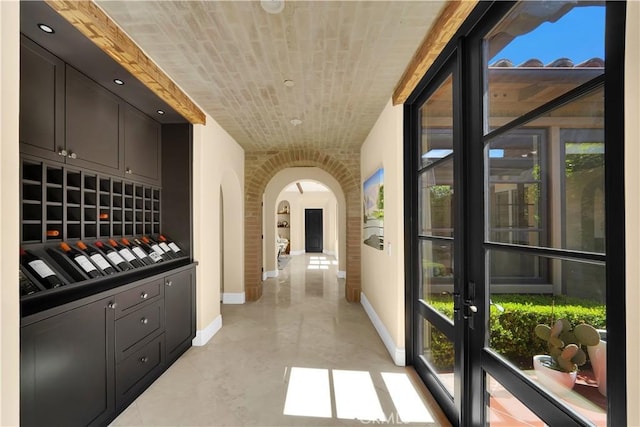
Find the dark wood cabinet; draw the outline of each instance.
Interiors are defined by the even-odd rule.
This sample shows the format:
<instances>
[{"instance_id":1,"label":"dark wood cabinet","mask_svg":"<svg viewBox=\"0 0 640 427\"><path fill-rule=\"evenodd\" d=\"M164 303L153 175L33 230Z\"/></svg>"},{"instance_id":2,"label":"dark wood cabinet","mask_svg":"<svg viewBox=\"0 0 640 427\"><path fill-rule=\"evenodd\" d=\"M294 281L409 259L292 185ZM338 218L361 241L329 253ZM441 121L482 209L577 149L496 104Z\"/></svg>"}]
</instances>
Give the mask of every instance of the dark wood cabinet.
<instances>
[{"instance_id":1,"label":"dark wood cabinet","mask_svg":"<svg viewBox=\"0 0 640 427\"><path fill-rule=\"evenodd\" d=\"M123 130L121 118L122 101L117 97L72 67L67 66L66 73L66 119L65 123L66 139L67 163L101 172L122 175L124 158L123 139L121 134Z\"/></svg>"},{"instance_id":2,"label":"dark wood cabinet","mask_svg":"<svg viewBox=\"0 0 640 427\"><path fill-rule=\"evenodd\" d=\"M195 335L195 266L192 260L192 126L184 123L161 125L79 70L72 67L25 36L21 36L20 133L20 246L39 255L64 277L65 286L44 290L20 298L21 322L21 424L63 426L107 425L189 347ZM152 236L164 233L182 249L182 257L90 279L63 254L59 246L63 241L73 246L80 239L92 246L98 240ZM162 206L165 183L168 189L167 206Z\"/></svg>"},{"instance_id":3,"label":"dark wood cabinet","mask_svg":"<svg viewBox=\"0 0 640 427\"><path fill-rule=\"evenodd\" d=\"M161 157L161 150L160 125L155 121L135 108L128 106L124 112L124 129L125 173L129 178L153 184L157 183L160 179L161 167L160 161Z\"/></svg>"},{"instance_id":4,"label":"dark wood cabinet","mask_svg":"<svg viewBox=\"0 0 640 427\"><path fill-rule=\"evenodd\" d=\"M56 161L65 161L61 156L64 145L64 101L65 63L45 50L25 36L21 36L20 63L20 116L19 135L21 152Z\"/></svg>"},{"instance_id":5,"label":"dark wood cabinet","mask_svg":"<svg viewBox=\"0 0 640 427\"><path fill-rule=\"evenodd\" d=\"M167 276L165 280L165 304L166 344L167 360L171 362L181 355L185 350L191 346L191 342L195 335L195 285L194 270L189 270Z\"/></svg>"},{"instance_id":6,"label":"dark wood cabinet","mask_svg":"<svg viewBox=\"0 0 640 427\"><path fill-rule=\"evenodd\" d=\"M104 425L113 414L115 407L113 379L114 355L113 349L114 311L109 308L111 298L104 298L34 322L21 328L21 426L71 426Z\"/></svg>"},{"instance_id":7,"label":"dark wood cabinet","mask_svg":"<svg viewBox=\"0 0 640 427\"><path fill-rule=\"evenodd\" d=\"M190 346L195 334L195 266L191 264L103 292L27 316L22 318L21 337L21 424L27 426L72 426L105 425L129 404Z\"/></svg>"}]
</instances>

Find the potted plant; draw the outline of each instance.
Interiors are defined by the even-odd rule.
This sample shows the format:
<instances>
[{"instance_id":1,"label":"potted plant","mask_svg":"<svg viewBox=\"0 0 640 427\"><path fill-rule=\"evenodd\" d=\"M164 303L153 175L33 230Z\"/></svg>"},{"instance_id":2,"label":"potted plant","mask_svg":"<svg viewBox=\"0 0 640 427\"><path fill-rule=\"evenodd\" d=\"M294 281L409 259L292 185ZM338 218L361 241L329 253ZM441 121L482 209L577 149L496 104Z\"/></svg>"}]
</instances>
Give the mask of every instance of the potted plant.
<instances>
[{"instance_id":1,"label":"potted plant","mask_svg":"<svg viewBox=\"0 0 640 427\"><path fill-rule=\"evenodd\" d=\"M595 346L588 346L587 348L590 361L598 387L599 392L604 396L607 396L607 371L606 367L607 361L607 331L604 329L597 329L600 336L600 342Z\"/></svg>"},{"instance_id":2,"label":"potted plant","mask_svg":"<svg viewBox=\"0 0 640 427\"><path fill-rule=\"evenodd\" d=\"M582 346L596 346L600 341L600 337L597 331L593 326L586 324L578 324L573 329L568 319L558 319L552 327L542 324L537 325L534 331L537 337L547 341L549 350L549 355L537 355L533 357L533 365L539 382L557 394L564 394L571 390L574 386L578 368L586 362L587 358Z\"/></svg>"}]
</instances>

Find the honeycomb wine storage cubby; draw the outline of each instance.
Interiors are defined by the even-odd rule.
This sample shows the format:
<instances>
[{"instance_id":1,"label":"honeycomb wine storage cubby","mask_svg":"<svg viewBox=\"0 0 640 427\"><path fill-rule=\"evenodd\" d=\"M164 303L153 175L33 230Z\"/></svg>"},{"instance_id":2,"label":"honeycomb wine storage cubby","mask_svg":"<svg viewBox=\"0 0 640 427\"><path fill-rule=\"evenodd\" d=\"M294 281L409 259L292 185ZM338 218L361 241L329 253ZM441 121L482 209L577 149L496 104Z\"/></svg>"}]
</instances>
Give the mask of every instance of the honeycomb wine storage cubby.
<instances>
[{"instance_id":1,"label":"honeycomb wine storage cubby","mask_svg":"<svg viewBox=\"0 0 640 427\"><path fill-rule=\"evenodd\" d=\"M91 240L126 236L156 234L160 233L161 215L161 188L61 165L51 164L39 160L23 158L21 162L21 244L62 242L68 240Z\"/></svg>"}]
</instances>

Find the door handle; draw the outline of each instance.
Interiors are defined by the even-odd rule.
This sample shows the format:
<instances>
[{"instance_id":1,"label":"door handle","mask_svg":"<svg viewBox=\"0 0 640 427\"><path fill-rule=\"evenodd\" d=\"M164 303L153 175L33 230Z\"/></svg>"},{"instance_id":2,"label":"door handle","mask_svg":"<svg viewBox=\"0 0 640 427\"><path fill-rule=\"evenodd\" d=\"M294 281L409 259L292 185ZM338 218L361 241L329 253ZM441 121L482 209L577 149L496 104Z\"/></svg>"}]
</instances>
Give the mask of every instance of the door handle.
<instances>
[{"instance_id":1,"label":"door handle","mask_svg":"<svg viewBox=\"0 0 640 427\"><path fill-rule=\"evenodd\" d=\"M474 305L472 300L465 300L463 304L464 311L463 316L464 314L465 319L469 319L472 315L478 312L478 309L476 305Z\"/></svg>"}]
</instances>

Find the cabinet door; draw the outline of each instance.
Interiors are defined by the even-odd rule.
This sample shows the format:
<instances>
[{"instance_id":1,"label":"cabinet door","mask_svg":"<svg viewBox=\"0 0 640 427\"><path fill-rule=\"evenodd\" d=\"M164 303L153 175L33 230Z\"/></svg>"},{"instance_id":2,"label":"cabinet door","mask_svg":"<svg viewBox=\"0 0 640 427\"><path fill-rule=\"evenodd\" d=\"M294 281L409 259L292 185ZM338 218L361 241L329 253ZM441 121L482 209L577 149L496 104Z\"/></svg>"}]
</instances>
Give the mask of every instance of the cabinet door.
<instances>
[{"instance_id":1,"label":"cabinet door","mask_svg":"<svg viewBox=\"0 0 640 427\"><path fill-rule=\"evenodd\" d=\"M141 112L132 107L128 106L125 110L124 130L125 170L126 174L140 181L158 184L160 180L160 152L161 148L160 129L160 124Z\"/></svg>"},{"instance_id":2,"label":"cabinet door","mask_svg":"<svg viewBox=\"0 0 640 427\"><path fill-rule=\"evenodd\" d=\"M194 270L190 269L173 275L167 276L165 280L165 330L167 359L169 363L176 359L180 354L191 346L191 341L195 336L195 293Z\"/></svg>"},{"instance_id":3,"label":"cabinet door","mask_svg":"<svg viewBox=\"0 0 640 427\"><path fill-rule=\"evenodd\" d=\"M21 36L20 65L20 120L19 135L21 152L49 159L63 162L65 158L58 154L64 147L64 89L65 67L63 62L26 37Z\"/></svg>"},{"instance_id":4,"label":"cabinet door","mask_svg":"<svg viewBox=\"0 0 640 427\"><path fill-rule=\"evenodd\" d=\"M114 311L108 307L111 300L107 298L68 311L21 328L21 426L80 426L104 424L114 412L114 362L113 339Z\"/></svg>"},{"instance_id":5,"label":"cabinet door","mask_svg":"<svg viewBox=\"0 0 640 427\"><path fill-rule=\"evenodd\" d=\"M117 175L122 175L124 154L122 147L121 104L118 98L90 79L71 67L67 66L66 73L66 137L67 163L101 172Z\"/></svg>"}]
</instances>

